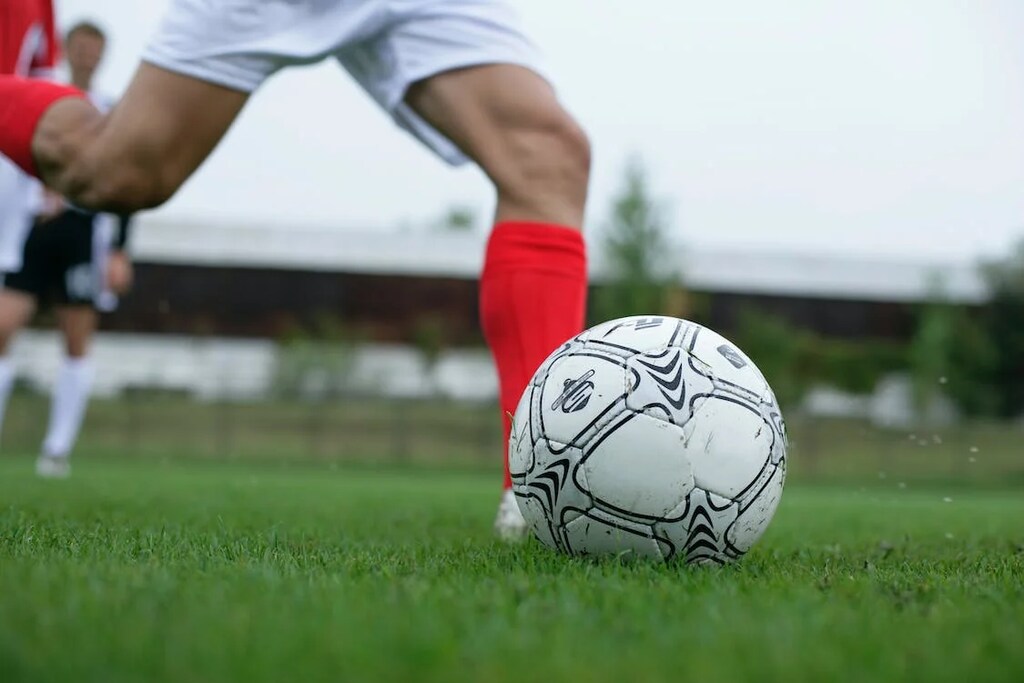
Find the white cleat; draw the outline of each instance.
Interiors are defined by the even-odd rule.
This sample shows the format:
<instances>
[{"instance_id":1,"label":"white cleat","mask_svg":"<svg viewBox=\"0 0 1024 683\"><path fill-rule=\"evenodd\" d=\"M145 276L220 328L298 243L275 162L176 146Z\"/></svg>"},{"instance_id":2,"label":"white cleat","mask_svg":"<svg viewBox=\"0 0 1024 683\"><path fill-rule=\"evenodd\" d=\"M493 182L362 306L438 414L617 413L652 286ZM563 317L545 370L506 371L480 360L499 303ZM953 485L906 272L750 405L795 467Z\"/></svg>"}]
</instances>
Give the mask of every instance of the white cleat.
<instances>
[{"instance_id":1,"label":"white cleat","mask_svg":"<svg viewBox=\"0 0 1024 683\"><path fill-rule=\"evenodd\" d=\"M36 473L39 477L51 479L65 479L69 477L71 473L69 462L67 457L63 457L40 455L36 462Z\"/></svg>"},{"instance_id":2,"label":"white cleat","mask_svg":"<svg viewBox=\"0 0 1024 683\"><path fill-rule=\"evenodd\" d=\"M508 542L520 542L527 536L528 530L527 524L520 510L514 494L512 490L506 490L502 495L499 505L494 525L495 532L501 540Z\"/></svg>"}]
</instances>

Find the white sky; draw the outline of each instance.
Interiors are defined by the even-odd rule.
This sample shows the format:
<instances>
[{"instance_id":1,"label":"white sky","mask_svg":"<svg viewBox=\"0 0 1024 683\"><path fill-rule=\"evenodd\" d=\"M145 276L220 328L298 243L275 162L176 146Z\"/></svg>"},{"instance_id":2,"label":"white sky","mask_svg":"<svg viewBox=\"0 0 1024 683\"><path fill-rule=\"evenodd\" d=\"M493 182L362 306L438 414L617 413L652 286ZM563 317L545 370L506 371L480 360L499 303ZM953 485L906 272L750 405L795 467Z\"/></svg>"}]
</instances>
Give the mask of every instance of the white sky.
<instances>
[{"instance_id":1,"label":"white sky","mask_svg":"<svg viewBox=\"0 0 1024 683\"><path fill-rule=\"evenodd\" d=\"M658 193L669 202L678 238L690 243L814 252L839 250L927 258L963 258L1000 251L1024 233L1024 6L1020 0L863 0L843 3L814 0L703 2L687 0L517 0L532 37L543 47L565 102L589 130L596 150L590 225L599 225L629 154L638 152L648 163ZM490 187L475 169L449 170L384 117L350 79L331 64L285 72L259 91L222 146L177 197L159 212L163 218L389 229L429 222L452 203L469 204L486 216L494 203ZM127 0L56 0L63 22L86 17L98 20L112 33L111 51L99 84L113 95L122 91L167 2Z\"/></svg>"}]
</instances>

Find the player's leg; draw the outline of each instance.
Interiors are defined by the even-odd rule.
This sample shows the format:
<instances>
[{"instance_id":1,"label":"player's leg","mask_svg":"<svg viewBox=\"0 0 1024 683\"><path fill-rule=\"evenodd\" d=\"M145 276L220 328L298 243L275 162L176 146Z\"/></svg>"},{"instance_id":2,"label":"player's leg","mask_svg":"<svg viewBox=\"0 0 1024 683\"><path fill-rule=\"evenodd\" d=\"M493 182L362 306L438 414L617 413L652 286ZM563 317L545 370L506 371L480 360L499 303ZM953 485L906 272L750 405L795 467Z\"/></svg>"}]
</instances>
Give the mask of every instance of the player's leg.
<instances>
[{"instance_id":1,"label":"player's leg","mask_svg":"<svg viewBox=\"0 0 1024 683\"><path fill-rule=\"evenodd\" d=\"M68 459L77 438L90 394L93 372L89 348L98 323L98 315L94 306L103 290L102 255L105 248L104 229L109 227L94 215L68 209L41 229L47 236L40 251L51 265L45 290L57 296L56 318L65 343L65 354L53 386L50 417L38 464L39 474L63 477L69 474Z\"/></svg>"},{"instance_id":2,"label":"player's leg","mask_svg":"<svg viewBox=\"0 0 1024 683\"><path fill-rule=\"evenodd\" d=\"M510 221L548 223L579 230L582 224L589 179L590 149L587 137L575 120L562 106L549 82L530 69L517 65L495 64L451 70L412 84L406 96L406 103L427 122L453 142L490 177L498 193L497 222Z\"/></svg>"},{"instance_id":3,"label":"player's leg","mask_svg":"<svg viewBox=\"0 0 1024 683\"><path fill-rule=\"evenodd\" d=\"M64 338L66 355L59 370L53 389L49 421L36 471L43 476L67 476L70 472L68 460L80 430L91 390L94 371L89 354L89 347L98 323L98 315L91 306L79 304L59 306L56 311L59 326Z\"/></svg>"},{"instance_id":4,"label":"player's leg","mask_svg":"<svg viewBox=\"0 0 1024 683\"><path fill-rule=\"evenodd\" d=\"M487 65L442 73L413 85L405 98L410 107L478 164L493 181L498 195L496 224L488 244L480 288L481 321L499 372L501 409L507 448L511 416L533 373L552 350L583 329L587 281L585 246L580 233L588 187L590 159L589 143L581 129L559 103L549 83L529 69L512 65ZM506 455L505 493L495 525L500 535L512 537L524 532L523 520L509 491L511 482Z\"/></svg>"},{"instance_id":5,"label":"player's leg","mask_svg":"<svg viewBox=\"0 0 1024 683\"><path fill-rule=\"evenodd\" d=\"M36 310L36 299L30 294L3 286L0 290L0 432L2 430L7 404L13 388L16 373L13 363L9 356L9 346L17 332L26 325Z\"/></svg>"},{"instance_id":6,"label":"player's leg","mask_svg":"<svg viewBox=\"0 0 1024 683\"><path fill-rule=\"evenodd\" d=\"M215 147L246 102L248 93L207 82L145 63L140 66L123 100L106 116L65 86L0 75L0 151L77 205L85 208L126 213L159 205L171 197Z\"/></svg>"}]
</instances>

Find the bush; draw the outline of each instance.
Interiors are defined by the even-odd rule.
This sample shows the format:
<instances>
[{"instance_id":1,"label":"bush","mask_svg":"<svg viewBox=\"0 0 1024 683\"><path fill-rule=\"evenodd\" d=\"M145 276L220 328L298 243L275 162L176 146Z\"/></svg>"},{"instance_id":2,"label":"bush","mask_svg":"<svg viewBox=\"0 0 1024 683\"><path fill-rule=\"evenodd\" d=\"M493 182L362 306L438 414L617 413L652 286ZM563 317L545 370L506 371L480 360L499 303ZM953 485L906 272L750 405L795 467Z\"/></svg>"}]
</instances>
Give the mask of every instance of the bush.
<instances>
[{"instance_id":1,"label":"bush","mask_svg":"<svg viewBox=\"0 0 1024 683\"><path fill-rule=\"evenodd\" d=\"M341 321L335 316L325 313L317 316L310 329L296 328L280 342L273 386L274 396L287 399L325 400L344 395L353 368L355 339L347 333Z\"/></svg>"},{"instance_id":2,"label":"bush","mask_svg":"<svg viewBox=\"0 0 1024 683\"><path fill-rule=\"evenodd\" d=\"M910 345L910 366L914 379L916 401L919 408L927 406L939 392L948 395L965 414L974 416L995 414L998 408L998 395L993 389L992 373L997 361L997 353L992 341L977 319L962 307L951 305L939 296L922 307L919 314L917 331Z\"/></svg>"},{"instance_id":3,"label":"bush","mask_svg":"<svg viewBox=\"0 0 1024 683\"><path fill-rule=\"evenodd\" d=\"M992 348L992 361L988 377L992 390L996 414L1005 417L1016 417L1024 414L1024 240L1008 258L1000 262L988 264L983 270L991 291L991 300L984 310L981 319L981 328Z\"/></svg>"},{"instance_id":4,"label":"bush","mask_svg":"<svg viewBox=\"0 0 1024 683\"><path fill-rule=\"evenodd\" d=\"M594 288L591 313L594 319L601 321L639 314L681 315L687 304L673 257L664 208L651 194L646 173L641 162L635 159L626 169L623 188L613 201L610 219L601 236L601 249L609 271L607 281Z\"/></svg>"},{"instance_id":5,"label":"bush","mask_svg":"<svg viewBox=\"0 0 1024 683\"><path fill-rule=\"evenodd\" d=\"M895 371L906 370L908 365L907 349L904 345L880 340L854 341L822 337L812 332L798 328L780 317L748 308L740 314L738 327L734 335L737 342L762 370L775 392L780 404L788 406L797 404L812 386L819 384L829 385L852 393L871 393L882 377Z\"/></svg>"}]
</instances>

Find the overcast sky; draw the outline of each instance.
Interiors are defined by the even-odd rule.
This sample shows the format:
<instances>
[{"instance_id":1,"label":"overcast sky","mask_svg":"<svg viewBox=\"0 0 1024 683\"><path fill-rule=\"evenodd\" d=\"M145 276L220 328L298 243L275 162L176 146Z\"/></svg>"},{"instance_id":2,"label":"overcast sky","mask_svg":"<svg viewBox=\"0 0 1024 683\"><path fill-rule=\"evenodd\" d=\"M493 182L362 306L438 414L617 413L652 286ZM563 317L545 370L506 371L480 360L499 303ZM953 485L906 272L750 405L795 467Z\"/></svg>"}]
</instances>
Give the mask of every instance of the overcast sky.
<instances>
[{"instance_id":1,"label":"overcast sky","mask_svg":"<svg viewBox=\"0 0 1024 683\"><path fill-rule=\"evenodd\" d=\"M999 252L1024 232L1024 4L1021 0L861 0L853 4L801 0L713 3L685 0L517 0L527 26L545 52L563 99L590 132L596 153L589 225L600 225L629 154L639 153L648 163L657 192L669 202L675 232L686 243L816 252L842 250L871 254L944 259ZM383 230L429 222L451 204L469 204L485 215L493 209L492 191L476 169L450 170L396 128L338 68L332 64L281 73L257 93L224 144L173 201L159 211L159 218L294 224ZM98 19L112 34L111 51L99 84L112 95L123 91L145 43L168 3L160 0L56 0L64 23L83 17Z\"/></svg>"}]
</instances>

